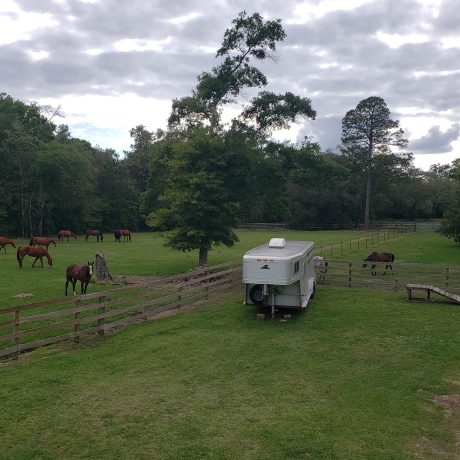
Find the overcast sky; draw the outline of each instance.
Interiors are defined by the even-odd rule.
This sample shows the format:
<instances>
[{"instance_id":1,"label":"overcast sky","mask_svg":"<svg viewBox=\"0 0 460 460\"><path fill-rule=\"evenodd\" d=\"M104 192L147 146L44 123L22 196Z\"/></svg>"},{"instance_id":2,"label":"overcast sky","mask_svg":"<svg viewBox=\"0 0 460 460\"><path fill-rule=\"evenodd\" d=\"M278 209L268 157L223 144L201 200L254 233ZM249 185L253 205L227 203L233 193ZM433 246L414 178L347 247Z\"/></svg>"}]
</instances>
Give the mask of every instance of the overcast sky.
<instances>
[{"instance_id":1,"label":"overcast sky","mask_svg":"<svg viewBox=\"0 0 460 460\"><path fill-rule=\"evenodd\" d=\"M225 30L240 11L258 12L268 19L281 18L288 38L278 47L278 60L260 65L268 79L267 90L278 92L290 91L310 99L317 114L316 120L301 121L288 132L277 133L276 138L299 141L308 135L320 143L323 149L335 149L340 142L342 117L363 99L372 96L382 97L410 140L408 151L415 153L415 165L424 169L435 163L445 164L460 156L460 6L458 0L172 0L0 0L0 91L26 102L36 101L42 105L60 106L65 117L54 121L69 125L72 135L120 152L130 148L129 129L141 123L150 131L165 127L172 99L189 95L196 82L197 75L217 64L215 53L221 43ZM243 95L241 102L249 99L249 93Z\"/></svg>"}]
</instances>

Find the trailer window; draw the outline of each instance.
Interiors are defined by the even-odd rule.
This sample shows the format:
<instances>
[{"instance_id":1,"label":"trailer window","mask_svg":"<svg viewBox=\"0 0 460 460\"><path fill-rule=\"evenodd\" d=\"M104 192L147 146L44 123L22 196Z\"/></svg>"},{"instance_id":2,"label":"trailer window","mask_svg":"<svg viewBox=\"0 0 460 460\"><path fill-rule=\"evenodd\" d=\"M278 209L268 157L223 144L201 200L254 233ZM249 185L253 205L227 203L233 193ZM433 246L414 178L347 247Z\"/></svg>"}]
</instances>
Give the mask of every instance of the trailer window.
<instances>
[{"instance_id":1,"label":"trailer window","mask_svg":"<svg viewBox=\"0 0 460 460\"><path fill-rule=\"evenodd\" d=\"M299 270L299 261L297 261L296 263L295 261L294 268L294 273L297 273Z\"/></svg>"}]
</instances>

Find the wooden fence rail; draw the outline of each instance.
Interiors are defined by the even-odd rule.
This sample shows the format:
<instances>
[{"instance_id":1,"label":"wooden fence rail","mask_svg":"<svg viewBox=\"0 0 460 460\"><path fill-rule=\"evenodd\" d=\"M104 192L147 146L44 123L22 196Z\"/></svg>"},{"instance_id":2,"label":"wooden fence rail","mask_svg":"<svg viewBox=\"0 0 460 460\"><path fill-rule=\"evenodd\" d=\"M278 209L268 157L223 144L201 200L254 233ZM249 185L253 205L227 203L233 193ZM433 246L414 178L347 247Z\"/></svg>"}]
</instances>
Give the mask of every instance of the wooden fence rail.
<instances>
[{"instance_id":1,"label":"wooden fence rail","mask_svg":"<svg viewBox=\"0 0 460 460\"><path fill-rule=\"evenodd\" d=\"M460 293L460 266L456 265L426 264L393 262L387 270L387 263L375 263L377 275L372 277L371 270L371 264L368 263L367 267L363 268L363 261L325 259L323 267L317 268L317 284L347 287L363 287L388 290L405 290L406 284L426 284L445 289L453 293Z\"/></svg>"},{"instance_id":2,"label":"wooden fence rail","mask_svg":"<svg viewBox=\"0 0 460 460\"><path fill-rule=\"evenodd\" d=\"M393 241L408 233L415 231L413 226L408 227L394 227L390 229L383 229L351 239L325 245L319 245L316 250L318 255L332 259L335 257L342 257L344 253L350 253L364 249L371 248L385 242Z\"/></svg>"},{"instance_id":3,"label":"wooden fence rail","mask_svg":"<svg viewBox=\"0 0 460 460\"><path fill-rule=\"evenodd\" d=\"M83 334L102 334L117 327L150 319L162 311L176 309L201 303L241 285L241 267L231 262L210 267L204 267L181 275L164 278L140 285L118 288L113 290L40 302L32 304L14 306L0 309L0 357L12 355L16 357L23 351L34 349L42 346L67 340L79 341Z\"/></svg>"}]
</instances>

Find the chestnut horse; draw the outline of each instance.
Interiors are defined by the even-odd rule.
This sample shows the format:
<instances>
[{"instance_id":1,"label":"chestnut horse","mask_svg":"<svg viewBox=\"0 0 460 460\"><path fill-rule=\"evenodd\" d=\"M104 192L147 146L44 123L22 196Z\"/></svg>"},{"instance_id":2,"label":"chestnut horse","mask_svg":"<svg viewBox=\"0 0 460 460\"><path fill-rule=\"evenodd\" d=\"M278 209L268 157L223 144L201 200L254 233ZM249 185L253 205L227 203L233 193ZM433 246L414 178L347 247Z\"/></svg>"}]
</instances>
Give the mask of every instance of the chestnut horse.
<instances>
[{"instance_id":1,"label":"chestnut horse","mask_svg":"<svg viewBox=\"0 0 460 460\"><path fill-rule=\"evenodd\" d=\"M67 238L68 243L69 241L69 237L73 237L76 239L77 239L77 235L73 232L70 230L62 230L58 232L58 241L64 241L64 238Z\"/></svg>"},{"instance_id":2,"label":"chestnut horse","mask_svg":"<svg viewBox=\"0 0 460 460\"><path fill-rule=\"evenodd\" d=\"M117 229L114 231L115 241L121 242L121 238L123 235L123 241L131 241L131 235L129 230L127 229Z\"/></svg>"},{"instance_id":3,"label":"chestnut horse","mask_svg":"<svg viewBox=\"0 0 460 460\"><path fill-rule=\"evenodd\" d=\"M14 248L16 248L14 241L6 237L0 237L0 252L2 248L3 249L6 255L6 245L10 244Z\"/></svg>"},{"instance_id":4,"label":"chestnut horse","mask_svg":"<svg viewBox=\"0 0 460 460\"><path fill-rule=\"evenodd\" d=\"M32 268L38 259L40 259L42 269L43 267L43 257L46 257L48 261L48 265L52 267L52 259L49 254L47 250L42 246L35 247L31 246L24 247L19 247L17 250L17 259L19 264L19 268L22 268L22 262L25 256L27 255L35 258L34 263L33 261Z\"/></svg>"},{"instance_id":5,"label":"chestnut horse","mask_svg":"<svg viewBox=\"0 0 460 460\"><path fill-rule=\"evenodd\" d=\"M395 261L395 257L392 253L380 252L372 252L367 258L362 261L365 262L387 262L385 269L386 271L389 267L392 271L392 267L391 263ZM371 264L371 276L377 276L376 268L376 264ZM363 268L366 268L368 264L363 264ZM384 270L384 275L386 273Z\"/></svg>"},{"instance_id":6,"label":"chestnut horse","mask_svg":"<svg viewBox=\"0 0 460 460\"><path fill-rule=\"evenodd\" d=\"M91 229L86 231L86 235L85 240L88 240L89 236L96 236L97 238L97 242L99 242L99 239L102 243L103 239L103 232L97 229Z\"/></svg>"},{"instance_id":7,"label":"chestnut horse","mask_svg":"<svg viewBox=\"0 0 460 460\"><path fill-rule=\"evenodd\" d=\"M67 267L66 272L65 294L67 297L67 293L69 282L72 282L73 294L76 295L75 288L77 281L81 281L81 295L86 294L88 285L93 274L94 262L89 262L85 265L81 266L76 264L73 264Z\"/></svg>"},{"instance_id":8,"label":"chestnut horse","mask_svg":"<svg viewBox=\"0 0 460 460\"><path fill-rule=\"evenodd\" d=\"M38 245L45 246L47 250L49 249L49 245L52 244L56 247L56 239L47 237L32 237L29 243L29 246L36 246Z\"/></svg>"}]
</instances>

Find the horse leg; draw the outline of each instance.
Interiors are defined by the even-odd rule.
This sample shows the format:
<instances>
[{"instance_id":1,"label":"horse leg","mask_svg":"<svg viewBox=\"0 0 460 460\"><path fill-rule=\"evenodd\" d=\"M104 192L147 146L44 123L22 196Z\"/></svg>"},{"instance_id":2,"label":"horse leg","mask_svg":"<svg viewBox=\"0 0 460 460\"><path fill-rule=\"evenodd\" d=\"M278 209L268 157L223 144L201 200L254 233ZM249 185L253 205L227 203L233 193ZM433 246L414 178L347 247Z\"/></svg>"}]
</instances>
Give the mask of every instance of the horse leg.
<instances>
[{"instance_id":1,"label":"horse leg","mask_svg":"<svg viewBox=\"0 0 460 460\"><path fill-rule=\"evenodd\" d=\"M67 279L65 285L65 293L66 297L68 295L68 291L69 279Z\"/></svg>"},{"instance_id":2,"label":"horse leg","mask_svg":"<svg viewBox=\"0 0 460 460\"><path fill-rule=\"evenodd\" d=\"M36 262L39 258L39 257L40 256L36 257L32 265L33 268Z\"/></svg>"},{"instance_id":3,"label":"horse leg","mask_svg":"<svg viewBox=\"0 0 460 460\"><path fill-rule=\"evenodd\" d=\"M3 249L6 255L6 245L1 245L0 250Z\"/></svg>"},{"instance_id":4,"label":"horse leg","mask_svg":"<svg viewBox=\"0 0 460 460\"><path fill-rule=\"evenodd\" d=\"M76 295L75 288L77 281L76 279L72 279L72 285L73 293L74 297Z\"/></svg>"}]
</instances>

